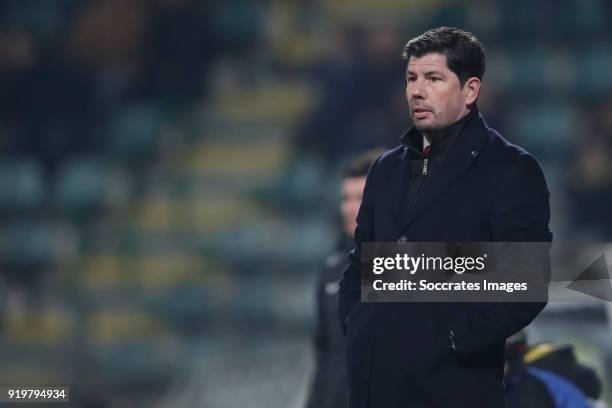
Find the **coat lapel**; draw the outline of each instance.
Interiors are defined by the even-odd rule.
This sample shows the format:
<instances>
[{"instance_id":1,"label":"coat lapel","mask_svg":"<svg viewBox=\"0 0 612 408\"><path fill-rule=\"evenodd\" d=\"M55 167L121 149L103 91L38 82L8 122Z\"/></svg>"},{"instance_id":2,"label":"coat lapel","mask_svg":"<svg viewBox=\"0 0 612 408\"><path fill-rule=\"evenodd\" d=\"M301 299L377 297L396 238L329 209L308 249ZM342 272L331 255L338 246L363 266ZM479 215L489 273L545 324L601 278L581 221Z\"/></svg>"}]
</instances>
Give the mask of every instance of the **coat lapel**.
<instances>
[{"instance_id":1,"label":"coat lapel","mask_svg":"<svg viewBox=\"0 0 612 408\"><path fill-rule=\"evenodd\" d=\"M411 179L410 174L412 170L412 163L413 159L407 149L405 149L400 159L398 159L397 170L398 177L397 182L389 183L389 197L397 197L400 199L391 200L392 204L393 213L391 214L394 220L400 220L404 214L408 204L408 189Z\"/></svg>"},{"instance_id":2,"label":"coat lapel","mask_svg":"<svg viewBox=\"0 0 612 408\"><path fill-rule=\"evenodd\" d=\"M421 212L427 208L451 183L471 167L475 162L478 156L488 140L488 129L480 113L478 116L469 122L459 136L454 147L449 152L438 172L434 175L432 179L422 185L421 190L418 192L416 201L413 205L403 202L399 213L400 227L398 235L405 231Z\"/></svg>"}]
</instances>

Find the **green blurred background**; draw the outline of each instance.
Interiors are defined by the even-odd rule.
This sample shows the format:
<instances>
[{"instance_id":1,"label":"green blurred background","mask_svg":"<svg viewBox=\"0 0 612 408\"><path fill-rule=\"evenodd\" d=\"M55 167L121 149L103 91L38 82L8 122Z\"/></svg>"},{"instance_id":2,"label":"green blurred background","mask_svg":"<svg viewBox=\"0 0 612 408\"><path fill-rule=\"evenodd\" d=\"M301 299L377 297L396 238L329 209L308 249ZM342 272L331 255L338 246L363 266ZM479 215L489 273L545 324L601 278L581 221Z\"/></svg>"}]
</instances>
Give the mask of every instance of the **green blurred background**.
<instances>
[{"instance_id":1,"label":"green blurred background","mask_svg":"<svg viewBox=\"0 0 612 408\"><path fill-rule=\"evenodd\" d=\"M71 386L73 407L301 407L313 368L310 340L314 316L314 278L339 238L338 193L341 166L358 152L377 146L394 147L410 124L404 99L404 63L400 57L405 41L431 27L450 24L474 32L488 49L488 65L480 106L489 124L539 157L552 192L552 228L557 240L612 241L612 3L602 0L565 1L341 0L320 1L70 0L1 0L0 9L0 385L61 384ZM605 304L551 304L529 330L532 339L575 343L580 358L608 377L612 371L611 336Z\"/></svg>"}]
</instances>

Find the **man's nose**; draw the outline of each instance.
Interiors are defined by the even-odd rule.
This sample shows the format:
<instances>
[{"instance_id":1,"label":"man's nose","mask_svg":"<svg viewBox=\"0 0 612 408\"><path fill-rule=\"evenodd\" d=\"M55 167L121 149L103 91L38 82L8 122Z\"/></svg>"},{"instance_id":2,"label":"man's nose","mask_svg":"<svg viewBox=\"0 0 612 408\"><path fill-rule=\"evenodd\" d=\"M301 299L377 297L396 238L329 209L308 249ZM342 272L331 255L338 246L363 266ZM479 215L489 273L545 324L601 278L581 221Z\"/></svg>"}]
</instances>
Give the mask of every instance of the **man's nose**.
<instances>
[{"instance_id":1,"label":"man's nose","mask_svg":"<svg viewBox=\"0 0 612 408\"><path fill-rule=\"evenodd\" d=\"M407 94L410 99L416 98L414 99L420 99L424 98L424 91L422 85L420 81L413 81L407 88Z\"/></svg>"}]
</instances>

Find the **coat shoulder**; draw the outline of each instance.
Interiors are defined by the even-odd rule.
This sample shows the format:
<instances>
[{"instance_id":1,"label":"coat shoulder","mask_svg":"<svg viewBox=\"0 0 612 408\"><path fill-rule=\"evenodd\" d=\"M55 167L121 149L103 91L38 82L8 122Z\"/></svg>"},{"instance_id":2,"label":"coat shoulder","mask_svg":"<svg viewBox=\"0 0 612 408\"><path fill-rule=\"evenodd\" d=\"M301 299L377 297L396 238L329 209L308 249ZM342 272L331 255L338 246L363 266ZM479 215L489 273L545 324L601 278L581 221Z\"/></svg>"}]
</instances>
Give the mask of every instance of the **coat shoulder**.
<instances>
[{"instance_id":1,"label":"coat shoulder","mask_svg":"<svg viewBox=\"0 0 612 408\"><path fill-rule=\"evenodd\" d=\"M368 172L364 195L366 195L370 190L379 186L381 181L394 172L396 165L400 159L405 149L402 145L386 151L377 158L372 164Z\"/></svg>"},{"instance_id":2,"label":"coat shoulder","mask_svg":"<svg viewBox=\"0 0 612 408\"><path fill-rule=\"evenodd\" d=\"M514 144L510 142L501 135L494 129L488 128L489 136L490 159L507 172L518 172L520 173L541 172L541 166L535 156L522 147Z\"/></svg>"},{"instance_id":3,"label":"coat shoulder","mask_svg":"<svg viewBox=\"0 0 612 408\"><path fill-rule=\"evenodd\" d=\"M406 148L402 144L392 149L386 151L377 159L372 167L376 167L378 171L385 171L385 170L395 166L405 153Z\"/></svg>"},{"instance_id":4,"label":"coat shoulder","mask_svg":"<svg viewBox=\"0 0 612 408\"><path fill-rule=\"evenodd\" d=\"M523 148L510 142L495 130L496 129L489 128L488 129L490 140L490 145L492 149L492 153L498 156L497 159L512 161L517 159L523 156L527 156L534 157Z\"/></svg>"},{"instance_id":5,"label":"coat shoulder","mask_svg":"<svg viewBox=\"0 0 612 408\"><path fill-rule=\"evenodd\" d=\"M507 188L508 183L523 183L526 179L538 185L537 191L548 192L548 188L542 167L537 159L533 155L523 148L510 142L502 136L495 130L489 128L489 132L490 140L489 144L490 154L488 154L488 167L490 171L489 175L493 178L495 186Z\"/></svg>"},{"instance_id":6,"label":"coat shoulder","mask_svg":"<svg viewBox=\"0 0 612 408\"><path fill-rule=\"evenodd\" d=\"M386 151L380 156L379 161L387 163L388 162L394 161L398 159L403 155L405 151L405 147L402 145L400 145L396 147Z\"/></svg>"}]
</instances>

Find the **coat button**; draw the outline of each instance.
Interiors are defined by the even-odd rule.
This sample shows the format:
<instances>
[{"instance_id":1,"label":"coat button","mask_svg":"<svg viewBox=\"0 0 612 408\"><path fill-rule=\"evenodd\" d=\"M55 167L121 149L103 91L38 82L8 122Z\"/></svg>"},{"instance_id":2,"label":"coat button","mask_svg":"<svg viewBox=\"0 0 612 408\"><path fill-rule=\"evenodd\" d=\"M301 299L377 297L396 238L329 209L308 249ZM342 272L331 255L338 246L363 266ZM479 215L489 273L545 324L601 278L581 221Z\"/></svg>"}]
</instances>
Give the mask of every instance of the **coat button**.
<instances>
[{"instance_id":1,"label":"coat button","mask_svg":"<svg viewBox=\"0 0 612 408\"><path fill-rule=\"evenodd\" d=\"M404 235L403 235L398 238L398 243L404 243L408 241L407 237Z\"/></svg>"}]
</instances>

